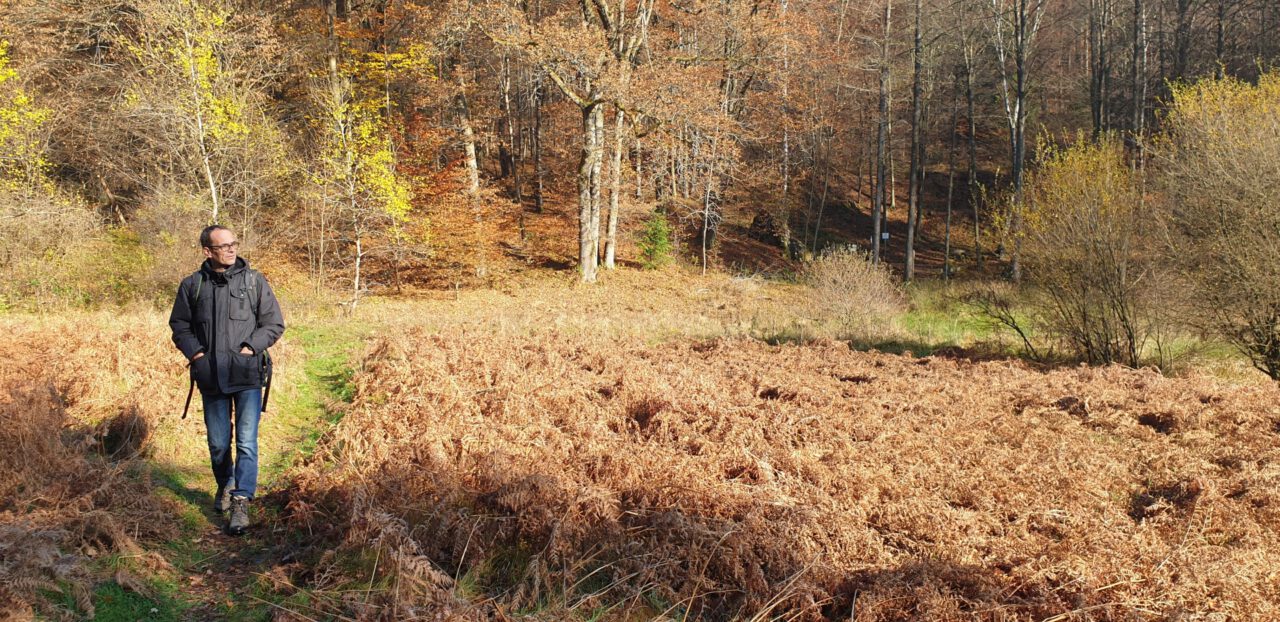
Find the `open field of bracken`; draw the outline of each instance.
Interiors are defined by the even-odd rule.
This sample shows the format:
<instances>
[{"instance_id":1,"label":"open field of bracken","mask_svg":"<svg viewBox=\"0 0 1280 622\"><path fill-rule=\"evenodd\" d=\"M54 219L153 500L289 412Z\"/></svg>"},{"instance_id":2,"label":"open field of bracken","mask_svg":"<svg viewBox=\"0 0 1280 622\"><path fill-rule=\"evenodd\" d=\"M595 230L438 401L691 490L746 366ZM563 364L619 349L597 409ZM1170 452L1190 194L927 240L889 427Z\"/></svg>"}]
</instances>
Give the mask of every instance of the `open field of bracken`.
<instances>
[{"instance_id":1,"label":"open field of bracken","mask_svg":"<svg viewBox=\"0 0 1280 622\"><path fill-rule=\"evenodd\" d=\"M618 619L663 615L672 619L1274 619L1278 611L1280 410L1276 388L1237 388L1117 368L1038 372L1008 361L983 363L857 352L836 341L781 347L735 338L660 344L570 337L553 332L514 338L461 330L442 333L412 331L376 342L364 361L351 411L323 442L323 467L299 473L289 515L311 529L331 529L349 546L376 548L395 581L382 602L408 616L422 606L474 610L458 594L475 590L493 596L498 610L556 607Z\"/></svg>"},{"instance_id":2,"label":"open field of bracken","mask_svg":"<svg viewBox=\"0 0 1280 622\"><path fill-rule=\"evenodd\" d=\"M622 278L586 290L558 280L516 289L378 302L342 318L299 305L299 320L278 349L283 379L263 433L265 455L290 455L269 470L259 526L246 540L218 539L209 517L200 416L179 420L186 377L157 312L139 311L4 318L0 388L0 596L17 616L75 619L112 605L112 588L174 619L887 620L1271 620L1280 615L1280 391L1277 387L1114 367L1042 369L1015 359L971 361L956 347L925 356L859 350L822 334L823 322L807 313L801 287L717 277L692 283L670 276ZM342 385L321 408L333 416L305 414L310 370L337 334L351 343L343 372L318 377ZM253 558L246 570L208 559Z\"/></svg>"}]
</instances>

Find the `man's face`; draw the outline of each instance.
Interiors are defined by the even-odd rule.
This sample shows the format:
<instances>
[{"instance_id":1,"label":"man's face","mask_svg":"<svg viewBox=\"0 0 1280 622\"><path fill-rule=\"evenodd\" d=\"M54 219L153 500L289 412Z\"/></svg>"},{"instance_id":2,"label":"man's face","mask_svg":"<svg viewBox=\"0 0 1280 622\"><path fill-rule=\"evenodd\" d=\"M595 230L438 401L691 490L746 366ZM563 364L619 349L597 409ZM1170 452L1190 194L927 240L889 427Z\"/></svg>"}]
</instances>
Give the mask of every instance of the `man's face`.
<instances>
[{"instance_id":1,"label":"man's face","mask_svg":"<svg viewBox=\"0 0 1280 622\"><path fill-rule=\"evenodd\" d=\"M228 268L235 264L239 242L231 230L217 229L210 234L211 241L210 245L203 248L203 252L215 267Z\"/></svg>"}]
</instances>

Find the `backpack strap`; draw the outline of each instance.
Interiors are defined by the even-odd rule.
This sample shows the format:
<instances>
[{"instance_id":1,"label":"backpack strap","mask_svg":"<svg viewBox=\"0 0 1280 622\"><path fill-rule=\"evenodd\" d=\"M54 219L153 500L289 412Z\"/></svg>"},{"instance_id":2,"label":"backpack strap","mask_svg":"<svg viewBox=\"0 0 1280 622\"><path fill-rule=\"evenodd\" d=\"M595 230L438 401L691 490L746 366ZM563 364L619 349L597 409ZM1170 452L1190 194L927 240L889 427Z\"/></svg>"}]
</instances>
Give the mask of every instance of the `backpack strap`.
<instances>
[{"instance_id":1,"label":"backpack strap","mask_svg":"<svg viewBox=\"0 0 1280 622\"><path fill-rule=\"evenodd\" d=\"M196 278L197 285L193 294L189 302L189 307L193 314L198 303L200 294L205 277L203 270L197 270L192 276Z\"/></svg>"},{"instance_id":2,"label":"backpack strap","mask_svg":"<svg viewBox=\"0 0 1280 622\"><path fill-rule=\"evenodd\" d=\"M254 311L256 315L260 301L261 294L257 284L259 273L252 269L248 269L246 277L247 285L246 287L249 291Z\"/></svg>"}]
</instances>

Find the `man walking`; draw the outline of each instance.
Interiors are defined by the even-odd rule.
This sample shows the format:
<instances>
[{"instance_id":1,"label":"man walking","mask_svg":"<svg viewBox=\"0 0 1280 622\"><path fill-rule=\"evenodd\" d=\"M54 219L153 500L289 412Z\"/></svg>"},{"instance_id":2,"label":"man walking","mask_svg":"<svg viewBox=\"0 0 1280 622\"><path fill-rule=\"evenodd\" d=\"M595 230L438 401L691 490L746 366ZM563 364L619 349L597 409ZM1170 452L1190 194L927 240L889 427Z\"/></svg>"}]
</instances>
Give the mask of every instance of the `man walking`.
<instances>
[{"instance_id":1,"label":"man walking","mask_svg":"<svg viewBox=\"0 0 1280 622\"><path fill-rule=\"evenodd\" d=\"M217 486L213 507L219 512L231 511L226 530L231 535L242 535L249 524L249 504L255 493L258 467L257 433L261 409L267 350L284 332L283 318L279 304L264 277L237 255L239 243L231 230L215 224L201 231L200 242L206 259L199 270L181 281L169 320L173 341L190 363L190 376L202 394L204 416L213 472ZM231 452L233 422L235 443L234 461Z\"/></svg>"}]
</instances>

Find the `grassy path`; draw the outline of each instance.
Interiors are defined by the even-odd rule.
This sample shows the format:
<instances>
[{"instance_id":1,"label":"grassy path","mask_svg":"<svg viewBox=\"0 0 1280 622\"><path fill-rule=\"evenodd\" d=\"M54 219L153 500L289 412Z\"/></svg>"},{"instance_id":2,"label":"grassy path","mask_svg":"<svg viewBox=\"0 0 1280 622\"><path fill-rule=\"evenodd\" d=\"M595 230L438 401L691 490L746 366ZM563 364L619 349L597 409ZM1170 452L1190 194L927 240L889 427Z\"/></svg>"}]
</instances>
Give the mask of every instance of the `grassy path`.
<instances>
[{"instance_id":1,"label":"grassy path","mask_svg":"<svg viewBox=\"0 0 1280 622\"><path fill-rule=\"evenodd\" d=\"M286 345L277 355L277 373L268 407L259 426L260 461L259 488L253 508L253 527L240 539L222 534L224 518L212 509L213 480L210 470L197 397L188 421L167 432L181 437L156 440L172 448L149 462L156 495L169 499L180 534L157 551L171 567L149 576L160 577L141 589L124 589L116 582L105 583L95 591L96 621L270 620L276 607L269 592L260 586L259 575L289 555L293 538L277 518L281 508L281 492L289 466L311 454L321 433L341 417L341 410L333 405L351 400L351 366L365 333L341 321L322 321L289 328ZM123 557L105 562L126 571L138 561Z\"/></svg>"}]
</instances>

